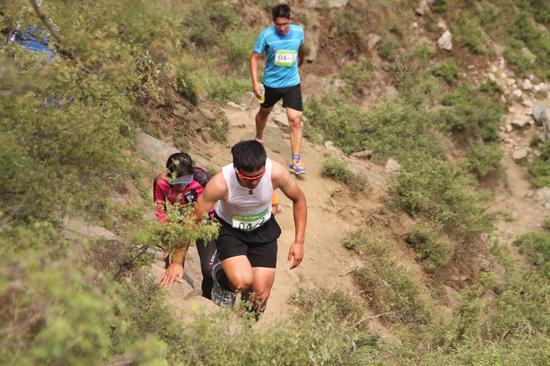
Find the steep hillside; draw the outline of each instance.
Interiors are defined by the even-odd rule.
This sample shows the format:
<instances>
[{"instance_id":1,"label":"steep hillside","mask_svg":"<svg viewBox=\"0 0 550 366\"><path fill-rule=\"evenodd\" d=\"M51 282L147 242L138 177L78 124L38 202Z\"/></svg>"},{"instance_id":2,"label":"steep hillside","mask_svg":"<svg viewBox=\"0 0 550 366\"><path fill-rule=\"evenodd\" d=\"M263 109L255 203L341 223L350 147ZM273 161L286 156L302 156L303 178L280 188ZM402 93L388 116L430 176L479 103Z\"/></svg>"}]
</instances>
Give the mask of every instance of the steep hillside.
<instances>
[{"instance_id":1,"label":"steep hillside","mask_svg":"<svg viewBox=\"0 0 550 366\"><path fill-rule=\"evenodd\" d=\"M0 2L0 21L6 40L0 47L0 155L2 160L0 230L0 308L0 364L200 364L211 365L522 364L546 364L550 354L550 192L550 6L537 0L469 1L291 1L296 21L305 27L307 54L301 73L305 101L305 160L309 173L297 182L308 198L309 219L304 263L290 272L285 257L294 232L290 203L284 197L278 219L282 227L276 281L265 313L258 323L239 311L222 310L198 295L200 268L194 247L186 261L186 277L167 292L157 286L164 267L157 246L151 197L151 180L160 173L167 155L176 150L190 151L198 164L214 172L229 161L231 144L254 135L255 98L251 95L247 64L250 50L260 29L271 24L267 1L97 1ZM271 158L289 164L288 123L279 105L267 124L265 145ZM29 36L45 44L48 52L28 51Z\"/></svg>"}]
</instances>

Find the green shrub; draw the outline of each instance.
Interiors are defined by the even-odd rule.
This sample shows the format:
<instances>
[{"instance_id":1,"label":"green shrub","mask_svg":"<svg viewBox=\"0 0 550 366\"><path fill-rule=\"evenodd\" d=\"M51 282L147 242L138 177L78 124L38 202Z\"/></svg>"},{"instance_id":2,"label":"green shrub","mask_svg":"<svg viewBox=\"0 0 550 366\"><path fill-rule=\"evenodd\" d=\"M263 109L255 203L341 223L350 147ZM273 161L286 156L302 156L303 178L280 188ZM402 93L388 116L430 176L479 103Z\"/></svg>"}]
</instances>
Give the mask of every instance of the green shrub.
<instances>
[{"instance_id":1,"label":"green shrub","mask_svg":"<svg viewBox=\"0 0 550 366\"><path fill-rule=\"evenodd\" d=\"M245 65L248 65L249 56L254 45L256 35L248 30L242 29L230 29L224 33L224 41L223 46L228 64L237 69L243 69Z\"/></svg>"},{"instance_id":2,"label":"green shrub","mask_svg":"<svg viewBox=\"0 0 550 366\"><path fill-rule=\"evenodd\" d=\"M455 170L451 168L441 161L433 159L426 159L414 161L408 161L403 167L396 186L392 187L392 194L396 203L403 209L408 212L443 225L445 232L455 239L468 241L480 233L490 231L492 227L492 218L485 213L484 203L486 199L478 193L473 192L469 187L470 183Z\"/></svg>"},{"instance_id":3,"label":"green shrub","mask_svg":"<svg viewBox=\"0 0 550 366\"><path fill-rule=\"evenodd\" d=\"M484 144L479 142L471 145L466 155L466 165L467 169L478 177L478 179L482 178L494 172L498 172L502 170L500 162L504 155L504 151L500 145L496 143L492 143Z\"/></svg>"},{"instance_id":4,"label":"green shrub","mask_svg":"<svg viewBox=\"0 0 550 366\"><path fill-rule=\"evenodd\" d=\"M460 73L460 69L458 65L452 60L447 60L440 63L432 68L432 74L436 76L441 78L449 84L451 85L455 83Z\"/></svg>"},{"instance_id":5,"label":"green shrub","mask_svg":"<svg viewBox=\"0 0 550 366\"><path fill-rule=\"evenodd\" d=\"M550 140L545 143L540 147L541 151L540 155L534 159L531 165L528 170L529 174L529 180L532 186L537 188L544 187L550 187Z\"/></svg>"},{"instance_id":6,"label":"green shrub","mask_svg":"<svg viewBox=\"0 0 550 366\"><path fill-rule=\"evenodd\" d=\"M414 243L414 248L418 257L424 264L428 271L434 271L447 264L453 256L455 247L454 241L449 238L444 234L442 226L440 225L427 222L419 222L411 227L411 231L409 235L409 240Z\"/></svg>"},{"instance_id":7,"label":"green shrub","mask_svg":"<svg viewBox=\"0 0 550 366\"><path fill-rule=\"evenodd\" d=\"M368 299L372 306L386 318L393 321L420 323L427 323L431 317L430 310L430 302L422 292L418 283L414 281L405 269L390 259L388 252L383 243L379 241L371 242L365 248L364 258L366 262L366 266L356 271L354 276L364 292L364 296Z\"/></svg>"},{"instance_id":8,"label":"green shrub","mask_svg":"<svg viewBox=\"0 0 550 366\"><path fill-rule=\"evenodd\" d=\"M475 138L480 138L485 142L494 141L498 141L498 132L504 112L503 107L497 102L490 97L478 94L471 86L465 85L461 85L458 89L448 94L444 95L442 102L447 107L437 112L435 115L436 122L444 129L452 132L470 135Z\"/></svg>"},{"instance_id":9,"label":"green shrub","mask_svg":"<svg viewBox=\"0 0 550 366\"><path fill-rule=\"evenodd\" d=\"M479 24L479 20L472 13L464 12L453 27L453 33L456 37L457 43L469 49L473 54L485 54L486 49L482 36Z\"/></svg>"},{"instance_id":10,"label":"green shrub","mask_svg":"<svg viewBox=\"0 0 550 366\"><path fill-rule=\"evenodd\" d=\"M341 71L341 78L345 81L347 86L351 88L356 87L362 83L369 81L372 77L372 73L373 67L366 58L361 58L356 62L346 63L343 67Z\"/></svg>"},{"instance_id":11,"label":"green shrub","mask_svg":"<svg viewBox=\"0 0 550 366\"><path fill-rule=\"evenodd\" d=\"M533 264L540 268L550 280L550 234L543 232L540 233L531 233L523 235L513 243L519 247L521 253L527 256Z\"/></svg>"},{"instance_id":12,"label":"green shrub","mask_svg":"<svg viewBox=\"0 0 550 366\"><path fill-rule=\"evenodd\" d=\"M332 157L326 157L322 164L321 171L322 176L328 177L341 182L347 185L353 192L357 192L365 190L367 182L367 180L365 176L356 173L349 167L345 161Z\"/></svg>"},{"instance_id":13,"label":"green shrub","mask_svg":"<svg viewBox=\"0 0 550 366\"><path fill-rule=\"evenodd\" d=\"M249 82L243 79L232 76L219 77L215 76L211 76L206 82L206 88L208 95L208 97L220 104L224 104L230 101L239 101L243 93L250 89Z\"/></svg>"},{"instance_id":14,"label":"green shrub","mask_svg":"<svg viewBox=\"0 0 550 366\"><path fill-rule=\"evenodd\" d=\"M347 233L343 241L344 247L350 250L352 250L360 254L364 252L364 248L367 243L366 239L367 233L361 230L357 230L359 231L355 231Z\"/></svg>"}]
</instances>

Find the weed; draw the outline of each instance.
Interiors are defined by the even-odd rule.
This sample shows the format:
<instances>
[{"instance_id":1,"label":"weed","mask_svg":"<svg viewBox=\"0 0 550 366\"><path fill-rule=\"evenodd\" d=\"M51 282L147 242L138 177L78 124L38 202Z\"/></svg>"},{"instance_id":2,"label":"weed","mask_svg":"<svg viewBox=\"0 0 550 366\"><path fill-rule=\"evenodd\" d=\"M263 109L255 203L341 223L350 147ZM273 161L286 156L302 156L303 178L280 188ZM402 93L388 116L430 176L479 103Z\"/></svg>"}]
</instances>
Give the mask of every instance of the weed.
<instances>
[{"instance_id":1,"label":"weed","mask_svg":"<svg viewBox=\"0 0 550 366\"><path fill-rule=\"evenodd\" d=\"M359 192L365 190L367 182L367 178L354 172L351 169L344 161L333 157L326 157L322 164L321 173L323 176L332 178L345 184L354 192Z\"/></svg>"}]
</instances>

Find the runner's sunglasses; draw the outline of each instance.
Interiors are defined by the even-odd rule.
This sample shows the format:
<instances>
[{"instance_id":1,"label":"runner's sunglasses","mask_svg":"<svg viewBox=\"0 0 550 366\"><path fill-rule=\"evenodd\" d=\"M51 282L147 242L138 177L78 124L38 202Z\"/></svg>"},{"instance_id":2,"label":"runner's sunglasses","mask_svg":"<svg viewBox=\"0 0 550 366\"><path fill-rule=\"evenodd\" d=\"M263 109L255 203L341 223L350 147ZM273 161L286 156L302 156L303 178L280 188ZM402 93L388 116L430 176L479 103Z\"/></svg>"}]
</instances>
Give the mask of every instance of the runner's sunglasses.
<instances>
[{"instance_id":1,"label":"runner's sunglasses","mask_svg":"<svg viewBox=\"0 0 550 366\"><path fill-rule=\"evenodd\" d=\"M238 177L243 180L250 181L254 181L260 179L265 173L265 166L264 166L259 174L252 176L246 175L240 172L238 168L235 168L235 171Z\"/></svg>"}]
</instances>

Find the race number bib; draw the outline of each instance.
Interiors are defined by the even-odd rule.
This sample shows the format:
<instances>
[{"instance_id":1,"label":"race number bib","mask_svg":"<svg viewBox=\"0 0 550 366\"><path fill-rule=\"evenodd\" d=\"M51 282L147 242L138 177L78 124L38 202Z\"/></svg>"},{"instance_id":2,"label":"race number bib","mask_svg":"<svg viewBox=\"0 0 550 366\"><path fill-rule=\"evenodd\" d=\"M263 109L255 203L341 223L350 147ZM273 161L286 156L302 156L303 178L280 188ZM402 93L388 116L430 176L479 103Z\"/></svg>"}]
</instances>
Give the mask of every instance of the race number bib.
<instances>
[{"instance_id":1,"label":"race number bib","mask_svg":"<svg viewBox=\"0 0 550 366\"><path fill-rule=\"evenodd\" d=\"M265 210L258 214L252 215L236 215L232 217L232 227L244 231L251 231L256 229L262 225L269 220L271 214L267 207Z\"/></svg>"},{"instance_id":2,"label":"race number bib","mask_svg":"<svg viewBox=\"0 0 550 366\"><path fill-rule=\"evenodd\" d=\"M285 67L292 67L295 63L297 59L297 52L294 50L276 50L275 53L275 58L274 63L276 66Z\"/></svg>"}]
</instances>

